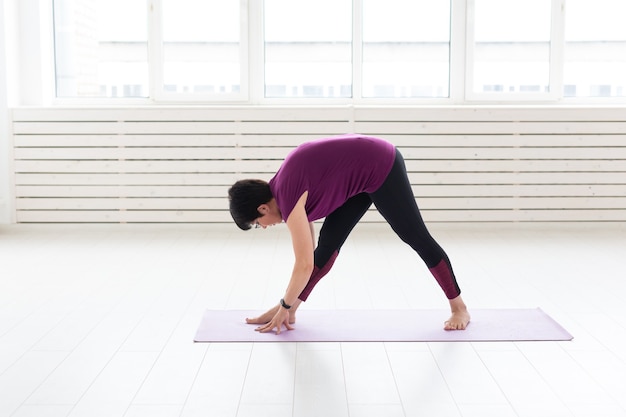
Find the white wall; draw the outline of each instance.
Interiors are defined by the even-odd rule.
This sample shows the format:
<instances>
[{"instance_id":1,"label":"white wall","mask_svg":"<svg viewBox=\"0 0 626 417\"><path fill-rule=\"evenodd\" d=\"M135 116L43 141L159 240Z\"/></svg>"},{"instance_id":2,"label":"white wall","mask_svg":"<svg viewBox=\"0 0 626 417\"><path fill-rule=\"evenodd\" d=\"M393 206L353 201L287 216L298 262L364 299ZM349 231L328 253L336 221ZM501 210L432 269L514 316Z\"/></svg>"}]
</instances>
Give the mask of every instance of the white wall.
<instances>
[{"instance_id":1,"label":"white wall","mask_svg":"<svg viewBox=\"0 0 626 417\"><path fill-rule=\"evenodd\" d=\"M52 2L48 0L0 0L0 224L14 223L12 148L10 129L10 118L9 109L18 106L48 105L53 94L53 63L52 26L51 22Z\"/></svg>"},{"instance_id":2,"label":"white wall","mask_svg":"<svg viewBox=\"0 0 626 417\"><path fill-rule=\"evenodd\" d=\"M46 0L19 0L15 15L12 20L18 22L15 32L17 38L14 43L17 47L13 54L19 66L19 82L15 83L19 89L19 95L16 100L16 104L28 106L50 105L54 95L54 69L53 46L52 1Z\"/></svg>"},{"instance_id":3,"label":"white wall","mask_svg":"<svg viewBox=\"0 0 626 417\"><path fill-rule=\"evenodd\" d=\"M11 214L10 203L12 200L10 190L10 174L11 170L9 164L10 137L9 130L9 101L8 80L7 76L8 70L7 47L7 36L11 28L7 14L9 7L7 0L0 0L0 224L11 223Z\"/></svg>"}]
</instances>

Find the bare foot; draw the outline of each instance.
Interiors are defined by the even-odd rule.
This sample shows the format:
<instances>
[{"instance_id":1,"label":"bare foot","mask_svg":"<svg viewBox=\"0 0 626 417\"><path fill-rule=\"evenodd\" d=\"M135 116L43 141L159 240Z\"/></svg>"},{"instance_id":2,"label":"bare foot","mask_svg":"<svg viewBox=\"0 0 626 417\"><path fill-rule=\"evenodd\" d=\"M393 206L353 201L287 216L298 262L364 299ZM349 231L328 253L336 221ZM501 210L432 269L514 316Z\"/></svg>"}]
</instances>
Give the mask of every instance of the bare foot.
<instances>
[{"instance_id":1,"label":"bare foot","mask_svg":"<svg viewBox=\"0 0 626 417\"><path fill-rule=\"evenodd\" d=\"M470 315L467 310L462 311L453 312L451 316L444 324L444 330L465 330L470 321Z\"/></svg>"},{"instance_id":2,"label":"bare foot","mask_svg":"<svg viewBox=\"0 0 626 417\"><path fill-rule=\"evenodd\" d=\"M460 295L452 300L450 300L450 304L452 313L449 319L444 322L444 330L465 330L470 321L470 315Z\"/></svg>"},{"instance_id":3,"label":"bare foot","mask_svg":"<svg viewBox=\"0 0 626 417\"><path fill-rule=\"evenodd\" d=\"M246 323L251 324L265 324L270 322L277 312L280 307L280 303L259 316L254 318L246 318ZM294 324L296 320L295 315L295 308L292 312L290 309L289 316L289 323Z\"/></svg>"}]
</instances>

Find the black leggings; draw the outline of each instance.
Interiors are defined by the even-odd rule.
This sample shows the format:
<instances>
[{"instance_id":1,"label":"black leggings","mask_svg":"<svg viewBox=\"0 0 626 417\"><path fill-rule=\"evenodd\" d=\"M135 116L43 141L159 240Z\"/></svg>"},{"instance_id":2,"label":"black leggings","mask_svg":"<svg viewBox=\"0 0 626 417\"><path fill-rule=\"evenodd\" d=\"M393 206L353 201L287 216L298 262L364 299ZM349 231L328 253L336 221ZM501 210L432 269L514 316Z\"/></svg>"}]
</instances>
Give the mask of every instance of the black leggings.
<instances>
[{"instance_id":1,"label":"black leggings","mask_svg":"<svg viewBox=\"0 0 626 417\"><path fill-rule=\"evenodd\" d=\"M315 285L330 269L340 249L355 226L373 203L381 214L400 238L418 253L436 279L449 299L457 297L460 291L446 253L429 233L423 221L409 182L403 156L396 149L396 158L391 170L381 187L373 193L363 193L350 198L340 207L326 217L320 230L318 244L314 254L315 268L307 286L299 298L305 301Z\"/></svg>"}]
</instances>

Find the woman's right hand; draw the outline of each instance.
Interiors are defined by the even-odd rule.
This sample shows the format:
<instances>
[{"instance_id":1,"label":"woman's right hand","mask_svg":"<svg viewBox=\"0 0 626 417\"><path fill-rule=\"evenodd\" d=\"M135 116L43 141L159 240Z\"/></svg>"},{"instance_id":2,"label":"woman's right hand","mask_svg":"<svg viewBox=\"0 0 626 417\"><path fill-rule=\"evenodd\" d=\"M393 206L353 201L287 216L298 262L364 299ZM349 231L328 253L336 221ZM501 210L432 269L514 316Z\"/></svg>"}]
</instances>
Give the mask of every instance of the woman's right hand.
<instances>
[{"instance_id":1,"label":"woman's right hand","mask_svg":"<svg viewBox=\"0 0 626 417\"><path fill-rule=\"evenodd\" d=\"M246 323L250 324L254 324L263 325L269 323L274 317L280 308L280 304L278 304L271 308L260 316L252 318L246 318ZM300 303L299 299L296 304L292 308L293 311L290 310L289 315L289 324L294 324L296 320L295 319L295 310Z\"/></svg>"},{"instance_id":2,"label":"woman's right hand","mask_svg":"<svg viewBox=\"0 0 626 417\"><path fill-rule=\"evenodd\" d=\"M280 306L278 303L276 306L271 308L266 312L259 316L254 318L246 318L246 322L249 324L266 324L270 322L273 317L274 317Z\"/></svg>"}]
</instances>

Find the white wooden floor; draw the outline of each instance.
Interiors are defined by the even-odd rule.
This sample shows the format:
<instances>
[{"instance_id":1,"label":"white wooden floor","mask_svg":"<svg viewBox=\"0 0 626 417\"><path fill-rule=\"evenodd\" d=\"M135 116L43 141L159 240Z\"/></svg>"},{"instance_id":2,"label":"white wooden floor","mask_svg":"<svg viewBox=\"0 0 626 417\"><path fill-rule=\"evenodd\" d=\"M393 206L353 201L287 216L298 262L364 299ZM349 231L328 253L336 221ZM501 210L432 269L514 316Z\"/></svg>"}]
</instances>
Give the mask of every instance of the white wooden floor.
<instances>
[{"instance_id":1,"label":"white wooden floor","mask_svg":"<svg viewBox=\"0 0 626 417\"><path fill-rule=\"evenodd\" d=\"M172 417L176 416L259 417L367 417L434 416L493 417L626 416L626 224L549 225L512 225L430 226L433 233L449 253L469 308L542 307L576 337L572 342L479 343L193 344L192 339L204 308L269 308L282 296L291 267L291 250L286 227L243 232L231 225L0 225L0 417ZM344 248L331 274L321 283L303 308L442 308L447 302L419 259L383 225L359 225Z\"/></svg>"}]
</instances>

